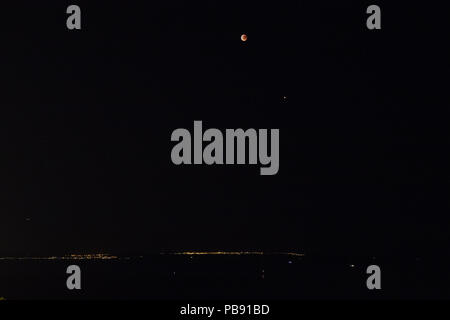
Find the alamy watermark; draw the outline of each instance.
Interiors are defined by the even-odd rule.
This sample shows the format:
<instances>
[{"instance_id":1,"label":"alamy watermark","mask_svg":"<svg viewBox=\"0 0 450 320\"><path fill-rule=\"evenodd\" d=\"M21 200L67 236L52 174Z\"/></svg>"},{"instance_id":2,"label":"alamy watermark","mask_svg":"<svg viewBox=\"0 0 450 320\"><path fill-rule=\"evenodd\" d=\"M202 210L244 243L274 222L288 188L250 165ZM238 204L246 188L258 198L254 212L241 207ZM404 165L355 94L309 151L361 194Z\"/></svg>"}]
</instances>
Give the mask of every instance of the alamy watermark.
<instances>
[{"instance_id":1,"label":"alamy watermark","mask_svg":"<svg viewBox=\"0 0 450 320\"><path fill-rule=\"evenodd\" d=\"M171 141L178 142L173 148L171 154L172 162L176 165L205 164L209 165L255 164L261 164L260 175L274 175L278 173L279 169L279 129L270 129L270 153L269 150L269 129L248 129L244 131L243 129L226 129L224 134L218 129L211 128L203 132L203 126L202 121L194 121L194 128L193 139L189 130L181 128L174 130L171 136ZM192 157L192 141L193 143L193 160ZM202 143L207 142L205 146Z\"/></svg>"}]
</instances>

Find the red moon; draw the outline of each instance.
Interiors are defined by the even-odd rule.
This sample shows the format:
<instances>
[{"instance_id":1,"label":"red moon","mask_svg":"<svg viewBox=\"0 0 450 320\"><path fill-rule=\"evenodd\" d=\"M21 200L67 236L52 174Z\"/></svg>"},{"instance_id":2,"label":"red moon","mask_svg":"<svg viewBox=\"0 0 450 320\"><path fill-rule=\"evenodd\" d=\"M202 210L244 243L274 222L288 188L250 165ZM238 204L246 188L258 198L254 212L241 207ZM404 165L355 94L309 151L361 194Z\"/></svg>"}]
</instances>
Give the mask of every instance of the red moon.
<instances>
[{"instance_id":1,"label":"red moon","mask_svg":"<svg viewBox=\"0 0 450 320\"><path fill-rule=\"evenodd\" d=\"M246 34L242 34L241 36L241 40L244 42L247 41L247 35Z\"/></svg>"}]
</instances>

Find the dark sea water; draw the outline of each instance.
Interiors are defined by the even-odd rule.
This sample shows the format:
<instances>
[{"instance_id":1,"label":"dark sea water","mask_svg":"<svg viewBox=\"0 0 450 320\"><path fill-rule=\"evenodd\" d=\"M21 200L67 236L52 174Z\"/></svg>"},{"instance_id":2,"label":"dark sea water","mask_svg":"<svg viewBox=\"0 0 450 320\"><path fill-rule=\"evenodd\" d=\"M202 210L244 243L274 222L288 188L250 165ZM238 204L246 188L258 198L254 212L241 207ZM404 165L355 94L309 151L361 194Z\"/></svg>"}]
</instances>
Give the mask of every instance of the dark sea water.
<instances>
[{"instance_id":1,"label":"dark sea water","mask_svg":"<svg viewBox=\"0 0 450 320\"><path fill-rule=\"evenodd\" d=\"M0 261L0 296L8 300L23 299L186 299L374 299L425 299L450 298L448 267L437 260L428 262L418 258L390 260L367 258L295 257L278 255L232 256L191 256L151 255L149 256L112 260L16 260ZM366 267L372 264L379 265L382 271L381 290L368 290L366 286ZM73 264L78 265L82 272L82 289L70 291L66 286L66 268Z\"/></svg>"}]
</instances>

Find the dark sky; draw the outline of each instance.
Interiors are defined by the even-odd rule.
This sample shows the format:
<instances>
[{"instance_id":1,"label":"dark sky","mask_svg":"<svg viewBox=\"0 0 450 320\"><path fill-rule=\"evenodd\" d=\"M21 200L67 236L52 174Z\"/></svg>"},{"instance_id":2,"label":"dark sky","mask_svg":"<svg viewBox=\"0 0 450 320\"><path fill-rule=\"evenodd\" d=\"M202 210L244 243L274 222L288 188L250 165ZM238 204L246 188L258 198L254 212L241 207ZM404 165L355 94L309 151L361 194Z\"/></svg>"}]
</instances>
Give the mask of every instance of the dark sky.
<instances>
[{"instance_id":1,"label":"dark sky","mask_svg":"<svg viewBox=\"0 0 450 320\"><path fill-rule=\"evenodd\" d=\"M225 1L129 1L125 2L77 1L82 10L82 31L66 30L66 1L33 2L2 6L0 36L2 40L0 123L2 149L0 159L0 254L45 254L96 251L119 253L143 253L179 249L240 249L291 250L329 254L423 254L442 250L448 241L448 143L448 107L442 98L446 88L448 69L445 29L438 5L423 7L400 1L395 5L378 1L382 9L382 31L370 31L365 28L367 1L291 1L232 3ZM275 176L259 176L259 166L174 166L170 159L172 131L180 127L192 130L193 120L202 120L205 128L280 128L280 172ZM248 42L240 42L240 34L247 33Z\"/></svg>"}]
</instances>

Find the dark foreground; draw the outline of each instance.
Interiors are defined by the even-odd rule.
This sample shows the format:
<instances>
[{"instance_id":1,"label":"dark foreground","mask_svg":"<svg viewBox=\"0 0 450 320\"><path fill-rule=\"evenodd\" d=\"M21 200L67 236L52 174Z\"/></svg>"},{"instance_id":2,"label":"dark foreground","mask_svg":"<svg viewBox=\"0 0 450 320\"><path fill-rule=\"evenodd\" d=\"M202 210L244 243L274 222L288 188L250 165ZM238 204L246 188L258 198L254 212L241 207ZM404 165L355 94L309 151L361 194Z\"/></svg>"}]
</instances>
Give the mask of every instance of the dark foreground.
<instances>
[{"instance_id":1,"label":"dark foreground","mask_svg":"<svg viewBox=\"0 0 450 320\"><path fill-rule=\"evenodd\" d=\"M153 255L149 256L114 260L81 260L77 261L65 260L0 261L0 296L8 300L23 299L271 299L431 299L450 298L448 267L441 261L418 258L352 258L296 257L280 255L218 256L192 256ZM73 264L80 266L82 273L82 291L69 291L66 287L66 268ZM382 271L381 290L369 291L366 286L366 267L373 264L379 265Z\"/></svg>"}]
</instances>

